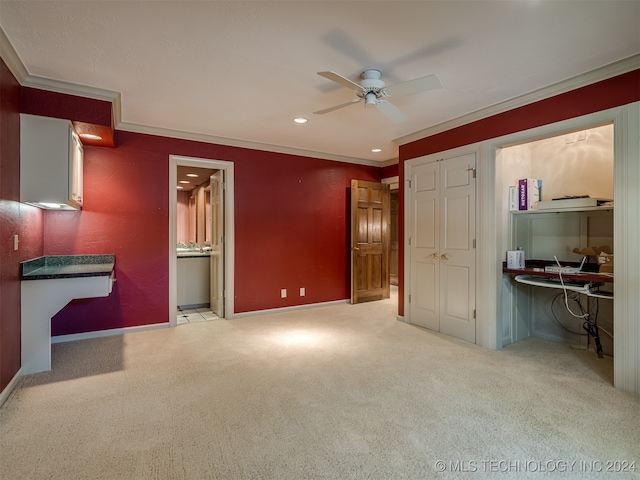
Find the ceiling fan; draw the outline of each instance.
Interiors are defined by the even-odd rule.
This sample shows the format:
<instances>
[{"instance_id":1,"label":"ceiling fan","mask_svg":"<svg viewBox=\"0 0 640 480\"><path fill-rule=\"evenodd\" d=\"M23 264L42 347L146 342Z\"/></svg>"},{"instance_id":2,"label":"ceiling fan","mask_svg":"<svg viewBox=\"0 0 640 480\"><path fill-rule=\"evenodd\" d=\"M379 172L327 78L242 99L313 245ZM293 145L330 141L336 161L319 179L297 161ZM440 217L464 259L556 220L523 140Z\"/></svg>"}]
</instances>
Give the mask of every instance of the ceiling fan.
<instances>
[{"instance_id":1,"label":"ceiling fan","mask_svg":"<svg viewBox=\"0 0 640 480\"><path fill-rule=\"evenodd\" d=\"M441 83L437 75L433 74L400 83L387 87L381 79L381 71L374 69L369 69L362 72L360 83L356 83L332 71L317 72L319 75L335 82L354 91L357 97L348 102L314 112L314 114L325 114L364 100L365 107L376 106L393 124L399 124L408 119L407 115L391 103L384 99L395 95L406 95L441 88Z\"/></svg>"}]
</instances>

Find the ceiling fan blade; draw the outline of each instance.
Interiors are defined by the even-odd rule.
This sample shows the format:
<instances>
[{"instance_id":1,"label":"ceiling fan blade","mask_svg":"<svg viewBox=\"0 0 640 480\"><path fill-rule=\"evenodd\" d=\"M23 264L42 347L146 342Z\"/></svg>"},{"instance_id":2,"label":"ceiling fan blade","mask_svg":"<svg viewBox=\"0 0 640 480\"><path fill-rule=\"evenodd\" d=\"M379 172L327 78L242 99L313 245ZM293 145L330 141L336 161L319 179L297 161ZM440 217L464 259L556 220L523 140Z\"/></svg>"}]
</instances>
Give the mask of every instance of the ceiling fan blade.
<instances>
[{"instance_id":1,"label":"ceiling fan blade","mask_svg":"<svg viewBox=\"0 0 640 480\"><path fill-rule=\"evenodd\" d=\"M312 113L316 114L325 114L336 110L359 102L363 99L361 98L356 98L348 102L331 107L318 111Z\"/></svg>"},{"instance_id":2,"label":"ceiling fan blade","mask_svg":"<svg viewBox=\"0 0 640 480\"><path fill-rule=\"evenodd\" d=\"M390 96L397 95L407 95L429 90L437 89L443 87L437 75L433 74L427 76L393 85L385 88L385 92Z\"/></svg>"},{"instance_id":3,"label":"ceiling fan blade","mask_svg":"<svg viewBox=\"0 0 640 480\"><path fill-rule=\"evenodd\" d=\"M409 117L394 105L384 100L377 100L376 106L391 122L395 124L399 124L407 120Z\"/></svg>"},{"instance_id":4,"label":"ceiling fan blade","mask_svg":"<svg viewBox=\"0 0 640 480\"><path fill-rule=\"evenodd\" d=\"M363 91L362 87L358 84L334 72L330 71L326 71L322 72L317 72L319 75L324 77L335 82L352 90L359 91Z\"/></svg>"}]
</instances>

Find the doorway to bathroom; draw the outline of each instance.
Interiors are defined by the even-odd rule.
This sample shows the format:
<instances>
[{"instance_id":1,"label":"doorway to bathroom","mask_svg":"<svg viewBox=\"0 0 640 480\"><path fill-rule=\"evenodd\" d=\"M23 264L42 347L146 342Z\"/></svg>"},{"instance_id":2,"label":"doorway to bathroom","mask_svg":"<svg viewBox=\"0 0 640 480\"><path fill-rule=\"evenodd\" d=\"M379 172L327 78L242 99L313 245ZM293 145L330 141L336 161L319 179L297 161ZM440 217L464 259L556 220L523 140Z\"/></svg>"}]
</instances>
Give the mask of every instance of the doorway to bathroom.
<instances>
[{"instance_id":1,"label":"doorway to bathroom","mask_svg":"<svg viewBox=\"0 0 640 480\"><path fill-rule=\"evenodd\" d=\"M169 271L170 327L181 323L178 318L188 321L199 319L203 321L215 318L233 318L233 257L234 253L233 182L233 162L171 155L169 177ZM188 314L178 316L179 307Z\"/></svg>"}]
</instances>

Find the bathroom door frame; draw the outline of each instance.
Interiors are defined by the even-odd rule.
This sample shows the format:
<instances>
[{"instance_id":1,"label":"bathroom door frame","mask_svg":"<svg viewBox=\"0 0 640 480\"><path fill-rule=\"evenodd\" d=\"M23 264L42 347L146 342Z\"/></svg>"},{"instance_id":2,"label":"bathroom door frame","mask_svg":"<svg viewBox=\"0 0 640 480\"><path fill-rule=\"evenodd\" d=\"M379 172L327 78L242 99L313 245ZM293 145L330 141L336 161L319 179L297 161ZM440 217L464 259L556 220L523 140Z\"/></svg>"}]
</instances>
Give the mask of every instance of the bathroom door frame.
<instances>
[{"instance_id":1,"label":"bathroom door frame","mask_svg":"<svg viewBox=\"0 0 640 480\"><path fill-rule=\"evenodd\" d=\"M169 246L168 250L169 268L169 327L177 326L177 258L176 254L177 236L177 166L189 166L198 168L215 169L224 171L225 184L223 192L224 198L224 263L225 267L224 280L224 319L230 319L234 317L234 205L234 162L200 158L177 155L169 155Z\"/></svg>"}]
</instances>

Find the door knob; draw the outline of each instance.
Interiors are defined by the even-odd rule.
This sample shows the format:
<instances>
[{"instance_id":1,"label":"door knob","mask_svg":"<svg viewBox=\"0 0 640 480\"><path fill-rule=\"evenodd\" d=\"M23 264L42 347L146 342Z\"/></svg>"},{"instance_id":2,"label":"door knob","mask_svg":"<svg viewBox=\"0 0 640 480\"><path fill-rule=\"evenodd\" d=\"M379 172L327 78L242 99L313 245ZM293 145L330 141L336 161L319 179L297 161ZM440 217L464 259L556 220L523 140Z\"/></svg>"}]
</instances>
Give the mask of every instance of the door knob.
<instances>
[{"instance_id":1,"label":"door knob","mask_svg":"<svg viewBox=\"0 0 640 480\"><path fill-rule=\"evenodd\" d=\"M437 253L433 253L431 256L431 258L436 259L438 259L438 255Z\"/></svg>"},{"instance_id":2,"label":"door knob","mask_svg":"<svg viewBox=\"0 0 640 480\"><path fill-rule=\"evenodd\" d=\"M449 260L449 258L446 254L442 254L440 258L443 260Z\"/></svg>"}]
</instances>

